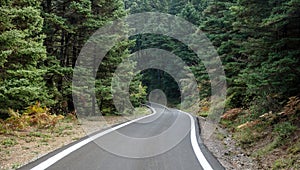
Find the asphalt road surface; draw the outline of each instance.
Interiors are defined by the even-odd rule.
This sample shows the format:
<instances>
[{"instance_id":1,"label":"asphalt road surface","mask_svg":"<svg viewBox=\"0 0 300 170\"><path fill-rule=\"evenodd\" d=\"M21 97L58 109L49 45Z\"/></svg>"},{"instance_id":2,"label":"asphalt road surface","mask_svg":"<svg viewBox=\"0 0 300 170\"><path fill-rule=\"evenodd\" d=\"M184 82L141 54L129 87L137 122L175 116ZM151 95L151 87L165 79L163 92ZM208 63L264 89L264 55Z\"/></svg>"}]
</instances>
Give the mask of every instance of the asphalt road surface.
<instances>
[{"instance_id":1,"label":"asphalt road surface","mask_svg":"<svg viewBox=\"0 0 300 170\"><path fill-rule=\"evenodd\" d=\"M60 170L152 170L179 170L224 169L221 165L211 154L202 143L199 134L199 130L197 120L188 114L174 109L169 109L160 105L155 104L151 104L153 112L151 115L132 121L95 133L46 155L39 159L20 168L21 169L28 169L39 170L43 169Z\"/></svg>"}]
</instances>

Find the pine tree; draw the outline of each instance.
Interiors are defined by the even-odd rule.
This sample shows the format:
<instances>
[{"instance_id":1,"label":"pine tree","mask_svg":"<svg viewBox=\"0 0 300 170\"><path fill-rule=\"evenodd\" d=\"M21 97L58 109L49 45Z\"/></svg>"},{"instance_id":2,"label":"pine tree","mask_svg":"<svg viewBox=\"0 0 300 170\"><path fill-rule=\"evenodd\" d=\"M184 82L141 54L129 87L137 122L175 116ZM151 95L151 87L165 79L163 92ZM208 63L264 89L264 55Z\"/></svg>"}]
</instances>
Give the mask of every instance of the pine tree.
<instances>
[{"instance_id":1,"label":"pine tree","mask_svg":"<svg viewBox=\"0 0 300 170\"><path fill-rule=\"evenodd\" d=\"M55 108L56 112L67 112L73 109L71 85L73 69L82 47L94 32L109 22L125 16L126 12L122 0L110 0L106 1L96 0L82 0L78 1L58 0L44 0L42 4L43 10L44 11L43 15L45 19L45 25L43 30L47 37L45 41L47 48L48 57L46 63L48 67L47 78L47 85L52 87L56 98L59 102ZM126 43L113 50L110 56L107 56L100 67L93 69L98 70L97 75L98 79L96 82L96 89L97 100L100 109L106 113L114 112L112 97L110 92L111 78L113 71L125 56L120 50L126 51L130 43ZM87 106L94 109L95 109L96 101L93 101L93 106ZM91 111L91 113L95 113L95 111ZM67 103L67 109L65 104L65 103Z\"/></svg>"},{"instance_id":2,"label":"pine tree","mask_svg":"<svg viewBox=\"0 0 300 170\"><path fill-rule=\"evenodd\" d=\"M46 50L43 44L44 36L41 32L43 27L43 19L39 8L40 2L33 0L31 1L1 1L0 14L1 12L0 18L1 22L0 27L0 61L1 78L0 83L0 106L3 110L9 108L21 110L38 101L45 105L52 105L54 102L45 84L44 76L46 72L43 62L46 58Z\"/></svg>"},{"instance_id":3,"label":"pine tree","mask_svg":"<svg viewBox=\"0 0 300 170\"><path fill-rule=\"evenodd\" d=\"M248 34L247 42L243 44L242 50L248 57L248 65L241 75L239 81L245 83L247 86L247 97L254 102L255 108L258 113L263 113L269 110L277 111L281 108L280 104L288 96L299 93L296 87L299 82L298 78L299 74L299 70L295 69L299 63L299 59L295 56L299 55L299 49L293 44L299 44L299 37L297 33L298 27L299 15L293 7L300 5L295 1L288 2L284 1L269 1L269 4L259 1L250 4L247 2L240 1L243 7L240 10L240 15L238 16L245 18L243 23L248 28L243 30ZM261 14L258 16L250 15L250 13L254 13ZM275 7L270 10L269 5L273 6Z\"/></svg>"}]
</instances>

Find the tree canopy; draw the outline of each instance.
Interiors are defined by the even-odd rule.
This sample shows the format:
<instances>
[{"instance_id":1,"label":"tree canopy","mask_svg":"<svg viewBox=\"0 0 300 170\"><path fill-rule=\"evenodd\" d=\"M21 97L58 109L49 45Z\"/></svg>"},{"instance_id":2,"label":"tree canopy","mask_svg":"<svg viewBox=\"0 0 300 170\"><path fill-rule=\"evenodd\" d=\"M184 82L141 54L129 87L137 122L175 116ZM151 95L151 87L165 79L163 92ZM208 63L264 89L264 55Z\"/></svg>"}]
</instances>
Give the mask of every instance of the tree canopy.
<instances>
[{"instance_id":1,"label":"tree canopy","mask_svg":"<svg viewBox=\"0 0 300 170\"><path fill-rule=\"evenodd\" d=\"M230 108L239 107L252 108L258 115L270 110L275 111L280 110L291 96L299 96L300 70L299 64L300 18L299 8L300 4L299 0L270 0L266 1L254 0L220 0L216 1L204 0L174 0L170 1L144 0L81 0L77 1L59 0L15 0L9 1L1 0L0 13L0 105L1 115L5 114L7 109L23 110L38 101L51 108L54 113L66 113L74 110L71 87L73 69L81 49L90 36L99 28L105 24L127 15L142 12L163 12L181 17L192 23L205 33L217 50L225 68L228 87L226 107ZM209 100L210 96L210 81L203 64L187 46L169 37L149 34L143 34L134 36L116 46L105 58L97 70L96 91L96 101L102 112L107 114L115 112L110 87L113 74L118 65L132 53L148 48L160 48L172 52L184 60L190 68L195 76L199 85L200 96ZM161 70L149 69L136 76L131 85L131 100L136 106L145 101L146 93L158 88L164 91L171 102L180 103L179 87L170 75Z\"/></svg>"}]
</instances>

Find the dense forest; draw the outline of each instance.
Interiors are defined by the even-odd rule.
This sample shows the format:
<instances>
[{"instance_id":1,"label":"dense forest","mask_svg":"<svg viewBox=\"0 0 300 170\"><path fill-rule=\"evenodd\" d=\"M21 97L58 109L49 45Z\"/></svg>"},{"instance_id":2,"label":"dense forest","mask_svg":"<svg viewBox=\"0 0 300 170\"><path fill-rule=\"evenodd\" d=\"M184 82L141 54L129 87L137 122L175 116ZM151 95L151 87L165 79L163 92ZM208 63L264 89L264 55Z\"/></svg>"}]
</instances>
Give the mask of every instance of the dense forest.
<instances>
[{"instance_id":1,"label":"dense forest","mask_svg":"<svg viewBox=\"0 0 300 170\"><path fill-rule=\"evenodd\" d=\"M63 114L74 110L71 86L73 68L82 47L91 34L107 23L129 14L153 11L167 13L181 17L198 26L209 38L217 50L225 68L228 86L226 108L244 107L252 109L253 113L259 115L268 111L279 111L291 96L299 96L300 92L299 86L300 80L299 54L300 16L299 10L300 2L296 0L257 1L235 0L228 1L192 0L176 0L168 1L146 0L124 0L80 0L76 1L62 0L14 0L10 1L2 0L0 10L1 14L0 37L1 46L0 63L1 70L0 89L0 99L1 117L5 116L9 108L21 111L38 101L43 105L51 108L52 112ZM138 35L116 47L123 50L111 50L99 68L97 74L96 91L97 101L100 108L104 113L114 113L110 90L112 74L118 65L129 53L148 48L162 48L171 52L182 58L192 70L198 82L202 100L209 100L210 90L210 83L203 64L194 57L192 52L186 47L169 38L155 35ZM137 104L145 101L146 95L145 90L150 91L157 88L164 90L171 103L178 103L180 99L179 89L173 79L165 72L158 70L146 70L132 82L132 89L143 88L131 93L136 93L132 99Z\"/></svg>"},{"instance_id":2,"label":"dense forest","mask_svg":"<svg viewBox=\"0 0 300 170\"><path fill-rule=\"evenodd\" d=\"M53 0L41 1L31 0L29 1L1 1L1 84L1 115L5 116L9 108L16 110L23 111L29 106L38 102L43 106L47 106L54 113L65 114L74 110L72 99L72 73L78 56L82 47L91 34L106 23L126 15L128 13L125 8L122 1L91 1L87 0L79 1L67 1ZM131 42L124 42L117 48L126 49L121 52L111 52L110 55L115 57L106 57L105 61L101 64L105 65L99 68L97 77L103 77L97 81L97 100L102 111L106 112L110 112L112 105L112 101L109 88L112 74L117 65L126 55L126 50L131 46ZM132 84L138 86L140 80L136 79ZM144 94L135 100L139 102L143 100Z\"/></svg>"},{"instance_id":3,"label":"dense forest","mask_svg":"<svg viewBox=\"0 0 300 170\"><path fill-rule=\"evenodd\" d=\"M260 158L262 165L269 164L264 169L276 168L288 169L286 168L299 169L300 149L299 129L300 103L300 0L294 0L145 0L0 0L0 134L5 134L12 124L17 126L12 129L23 129L27 125L38 120L34 114L47 112L50 116L53 125L60 119L70 113L76 113L73 101L85 101L92 96L77 96L76 100L72 91L72 83L76 62L84 45L95 31L111 22L131 14L147 12L157 12L174 15L190 22L202 31L212 43L222 61L226 76L227 88L225 111L219 126L228 128L241 146L249 150L251 156ZM165 50L181 58L192 72L198 84L199 96L199 115L204 116L209 115L211 96L211 82L204 64L189 47L175 39L163 35L147 34L141 34L132 36L116 45L108 52L95 73L95 98L87 111L94 113L97 105L103 115L119 115L115 107L111 88L113 77L118 66L132 54L145 49L156 48ZM181 101L180 89L172 76L160 69L147 69L135 76L130 83L130 101L135 107L145 103L150 92L156 89L160 89L166 94L170 107L176 107ZM279 155L286 154L274 162L274 157L270 163L264 160L269 152ZM257 142L262 142L259 149L254 147ZM28 120L30 113L35 120ZM41 127L48 127L40 122ZM282 150L274 151L275 147Z\"/></svg>"}]
</instances>

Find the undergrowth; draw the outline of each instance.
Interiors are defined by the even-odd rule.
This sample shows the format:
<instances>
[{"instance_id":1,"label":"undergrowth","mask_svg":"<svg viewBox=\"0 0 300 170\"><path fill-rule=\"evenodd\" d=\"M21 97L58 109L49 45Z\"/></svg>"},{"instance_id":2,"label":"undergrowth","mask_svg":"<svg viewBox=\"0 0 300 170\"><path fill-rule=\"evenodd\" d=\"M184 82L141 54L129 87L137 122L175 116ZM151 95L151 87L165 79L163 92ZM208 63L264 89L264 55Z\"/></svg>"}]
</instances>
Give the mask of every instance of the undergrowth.
<instances>
[{"instance_id":1,"label":"undergrowth","mask_svg":"<svg viewBox=\"0 0 300 170\"><path fill-rule=\"evenodd\" d=\"M263 114L255 113L251 113L252 109L246 110L240 110L237 108L227 111L222 117L221 124L232 132L234 138L242 148L244 148L252 153L252 156L258 159L263 159L269 154L280 151L280 152L284 153L285 156L279 158L273 163L272 168L275 169L299 169L300 149L299 139L300 133L300 99L297 97L291 97L284 107L281 112L277 113L270 112Z\"/></svg>"},{"instance_id":2,"label":"undergrowth","mask_svg":"<svg viewBox=\"0 0 300 170\"><path fill-rule=\"evenodd\" d=\"M29 127L33 127L41 129L42 128L53 128L58 122L64 118L64 116L60 115L51 114L49 113L49 109L45 107L42 107L38 101L36 104L29 107L21 114L17 111L15 111L11 109L10 108L8 112L9 114L9 118L2 120L0 118L0 134L7 134L11 133L15 131L26 131Z\"/></svg>"}]
</instances>

